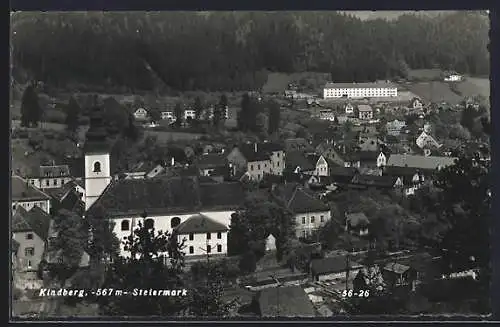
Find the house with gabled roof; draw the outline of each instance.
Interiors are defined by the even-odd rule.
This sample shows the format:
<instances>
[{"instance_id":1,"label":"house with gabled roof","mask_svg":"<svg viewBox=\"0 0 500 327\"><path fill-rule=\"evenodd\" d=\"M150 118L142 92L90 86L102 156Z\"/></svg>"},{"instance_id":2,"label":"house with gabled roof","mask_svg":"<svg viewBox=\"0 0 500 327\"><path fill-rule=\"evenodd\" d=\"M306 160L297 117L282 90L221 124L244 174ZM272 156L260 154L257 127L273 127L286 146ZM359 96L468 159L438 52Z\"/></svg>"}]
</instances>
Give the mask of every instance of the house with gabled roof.
<instances>
[{"instance_id":1,"label":"house with gabled roof","mask_svg":"<svg viewBox=\"0 0 500 327\"><path fill-rule=\"evenodd\" d=\"M386 166L391 167L404 167L417 168L423 173L433 172L440 169L453 165L458 158L452 157L428 156L413 155L403 154L392 154L389 158Z\"/></svg>"},{"instance_id":2,"label":"house with gabled roof","mask_svg":"<svg viewBox=\"0 0 500 327\"><path fill-rule=\"evenodd\" d=\"M248 143L242 144L236 147L228 154L227 161L233 165L235 172L248 173L252 180L258 181L262 180L265 174L278 175L282 175L285 168L285 152L283 146L277 143L271 142L264 142L260 143Z\"/></svg>"},{"instance_id":3,"label":"house with gabled roof","mask_svg":"<svg viewBox=\"0 0 500 327\"><path fill-rule=\"evenodd\" d=\"M296 174L302 173L307 174L311 174L315 171L316 167L312 161L308 159L307 155L300 151L292 151L287 153L286 158L286 171Z\"/></svg>"},{"instance_id":4,"label":"house with gabled roof","mask_svg":"<svg viewBox=\"0 0 500 327\"><path fill-rule=\"evenodd\" d=\"M313 231L318 229L331 219L331 214L329 206L308 191L298 183L292 183L283 185L275 187L272 195L282 200L285 204L286 208L290 210L295 216L295 227L297 237L301 237L305 238L311 235Z\"/></svg>"},{"instance_id":5,"label":"house with gabled roof","mask_svg":"<svg viewBox=\"0 0 500 327\"><path fill-rule=\"evenodd\" d=\"M310 268L312 280L315 281L320 281L337 280L342 283L346 280L348 274L352 277L356 276L361 268L363 267L362 265L349 259L343 255L329 257L321 259L313 259L311 262L311 268Z\"/></svg>"},{"instance_id":6,"label":"house with gabled roof","mask_svg":"<svg viewBox=\"0 0 500 327\"><path fill-rule=\"evenodd\" d=\"M215 176L215 174L221 174L226 177L229 173L229 164L225 155L217 153L208 153L198 157L195 161L195 165L198 169L201 176Z\"/></svg>"},{"instance_id":7,"label":"house with gabled roof","mask_svg":"<svg viewBox=\"0 0 500 327\"><path fill-rule=\"evenodd\" d=\"M229 228L231 216L243 203L245 195L244 186L237 182L202 182L196 177L192 176L162 177L136 180L134 179L117 181L108 185L101 195L88 210L86 214L105 212L105 219L114 222L114 232L121 241L128 236L138 227L139 223L148 228L152 228L166 232L171 232L194 215L201 214ZM131 255L121 246L121 255L126 257ZM211 232L207 229L206 233Z\"/></svg>"},{"instance_id":8,"label":"house with gabled roof","mask_svg":"<svg viewBox=\"0 0 500 327\"><path fill-rule=\"evenodd\" d=\"M384 167L383 172L383 176L391 176L399 178L401 180L404 193L407 196L412 195L422 186L425 181L424 173L423 175L418 168L408 167L402 167L390 166L388 167Z\"/></svg>"},{"instance_id":9,"label":"house with gabled roof","mask_svg":"<svg viewBox=\"0 0 500 327\"><path fill-rule=\"evenodd\" d=\"M363 212L354 212L350 213L346 213L345 218L345 231L352 233L360 235L358 236L363 236L368 234L369 230L370 221Z\"/></svg>"},{"instance_id":10,"label":"house with gabled roof","mask_svg":"<svg viewBox=\"0 0 500 327\"><path fill-rule=\"evenodd\" d=\"M313 317L317 316L315 309L312 303L302 287L298 286L286 286L284 287L272 287L263 289L256 294L255 301L256 305L259 309L258 312L261 317Z\"/></svg>"},{"instance_id":11,"label":"house with gabled roof","mask_svg":"<svg viewBox=\"0 0 500 327\"><path fill-rule=\"evenodd\" d=\"M186 248L185 253L187 258L206 257L207 254L212 255L223 255L227 254L227 240L228 226L213 219L201 213L197 213L188 218L174 229L174 232L180 243L184 240Z\"/></svg>"},{"instance_id":12,"label":"house with gabled roof","mask_svg":"<svg viewBox=\"0 0 500 327\"><path fill-rule=\"evenodd\" d=\"M353 178L350 184L359 188L365 188L388 189L393 189L397 187L402 187L402 181L398 177L392 176L382 176L363 174L356 174Z\"/></svg>"},{"instance_id":13,"label":"house with gabled roof","mask_svg":"<svg viewBox=\"0 0 500 327\"><path fill-rule=\"evenodd\" d=\"M417 138L415 142L418 147L422 149L427 148L431 149L432 148L437 148L441 147L441 144L437 142L435 138L427 132L426 131L422 131L422 132Z\"/></svg>"},{"instance_id":14,"label":"house with gabled roof","mask_svg":"<svg viewBox=\"0 0 500 327\"><path fill-rule=\"evenodd\" d=\"M15 175L11 177L11 197L12 208L14 211L18 207L22 207L28 211L37 206L43 210L47 213L50 213L51 206L50 202L51 198L48 194L37 188L29 184L27 180L24 179L19 176Z\"/></svg>"},{"instance_id":15,"label":"house with gabled roof","mask_svg":"<svg viewBox=\"0 0 500 327\"><path fill-rule=\"evenodd\" d=\"M68 165L42 165L36 173L32 175L27 178L28 182L33 186L43 190L45 189L58 188L62 186L72 180L73 178L71 175L70 169Z\"/></svg>"},{"instance_id":16,"label":"house with gabled roof","mask_svg":"<svg viewBox=\"0 0 500 327\"><path fill-rule=\"evenodd\" d=\"M149 115L149 113L145 108L141 107L137 109L136 109L133 114L135 119L143 121L148 119Z\"/></svg>"},{"instance_id":17,"label":"house with gabled roof","mask_svg":"<svg viewBox=\"0 0 500 327\"><path fill-rule=\"evenodd\" d=\"M34 288L41 285L39 285L41 281L37 279L37 270L46 250L48 236L51 217L39 207L36 206L27 212L23 207L19 207L14 214L12 218L12 239L19 244L17 252L17 263L16 272L19 278L19 282L23 284L23 288Z\"/></svg>"}]
</instances>

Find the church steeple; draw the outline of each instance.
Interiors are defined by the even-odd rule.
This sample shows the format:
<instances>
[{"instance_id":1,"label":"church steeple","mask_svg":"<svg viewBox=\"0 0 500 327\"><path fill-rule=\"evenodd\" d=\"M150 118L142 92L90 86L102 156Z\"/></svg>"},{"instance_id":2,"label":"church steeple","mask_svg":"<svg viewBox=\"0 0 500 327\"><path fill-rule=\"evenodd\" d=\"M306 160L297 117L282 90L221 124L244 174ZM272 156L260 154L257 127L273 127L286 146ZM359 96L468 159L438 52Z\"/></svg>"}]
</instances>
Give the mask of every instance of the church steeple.
<instances>
[{"instance_id":1,"label":"church steeple","mask_svg":"<svg viewBox=\"0 0 500 327\"><path fill-rule=\"evenodd\" d=\"M84 150L85 153L94 152L109 152L109 147L107 141L107 132L106 128L104 124L103 114L103 110L98 107L93 107L90 113L90 125L86 135Z\"/></svg>"}]
</instances>

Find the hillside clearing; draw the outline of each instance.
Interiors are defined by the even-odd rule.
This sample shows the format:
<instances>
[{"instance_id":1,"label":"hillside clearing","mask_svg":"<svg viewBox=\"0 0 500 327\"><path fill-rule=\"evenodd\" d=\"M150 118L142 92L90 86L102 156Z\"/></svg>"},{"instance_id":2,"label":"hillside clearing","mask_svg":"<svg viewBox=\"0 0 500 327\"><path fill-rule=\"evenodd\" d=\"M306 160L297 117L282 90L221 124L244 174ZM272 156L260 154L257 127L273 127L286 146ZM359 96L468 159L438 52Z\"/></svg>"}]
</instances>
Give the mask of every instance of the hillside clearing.
<instances>
[{"instance_id":1,"label":"hillside clearing","mask_svg":"<svg viewBox=\"0 0 500 327\"><path fill-rule=\"evenodd\" d=\"M443 82L422 82L407 85L406 86L411 92L415 94L421 98L426 102L432 102L436 103L445 102L454 105L459 104L463 100L463 96L461 96L453 92L448 84Z\"/></svg>"}]
</instances>

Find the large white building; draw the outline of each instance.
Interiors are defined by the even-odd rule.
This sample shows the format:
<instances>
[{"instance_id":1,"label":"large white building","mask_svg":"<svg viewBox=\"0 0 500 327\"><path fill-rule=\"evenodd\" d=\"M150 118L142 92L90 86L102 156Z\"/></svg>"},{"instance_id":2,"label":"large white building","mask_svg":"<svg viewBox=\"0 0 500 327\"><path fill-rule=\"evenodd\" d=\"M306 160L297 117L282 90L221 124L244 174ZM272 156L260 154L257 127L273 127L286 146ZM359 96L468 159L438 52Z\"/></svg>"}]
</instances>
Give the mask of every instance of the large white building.
<instances>
[{"instance_id":1,"label":"large white building","mask_svg":"<svg viewBox=\"0 0 500 327\"><path fill-rule=\"evenodd\" d=\"M324 88L323 93L323 99L336 98L374 98L397 97L397 87L391 83L385 82L377 82L373 83L327 83Z\"/></svg>"}]
</instances>

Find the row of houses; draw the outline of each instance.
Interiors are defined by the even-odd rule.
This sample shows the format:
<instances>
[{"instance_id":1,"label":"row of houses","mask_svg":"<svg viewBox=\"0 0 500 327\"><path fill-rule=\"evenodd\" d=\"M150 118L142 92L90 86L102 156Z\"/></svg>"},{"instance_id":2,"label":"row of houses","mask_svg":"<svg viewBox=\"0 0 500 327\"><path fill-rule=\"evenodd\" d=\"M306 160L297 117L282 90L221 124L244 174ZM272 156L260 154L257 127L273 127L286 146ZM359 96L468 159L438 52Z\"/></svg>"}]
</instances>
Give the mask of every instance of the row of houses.
<instances>
[{"instance_id":1,"label":"row of houses","mask_svg":"<svg viewBox=\"0 0 500 327\"><path fill-rule=\"evenodd\" d=\"M151 114L149 110L145 108L141 107L136 109L133 114L136 120L143 121L150 120ZM160 111L161 120L175 121L176 119L174 109L170 110L166 110ZM192 109L183 109L183 120L196 119L196 111ZM214 107L209 107L202 112L202 117L208 119L212 119L214 114ZM227 105L225 108L225 118L227 119L229 116L229 109Z\"/></svg>"}]
</instances>

